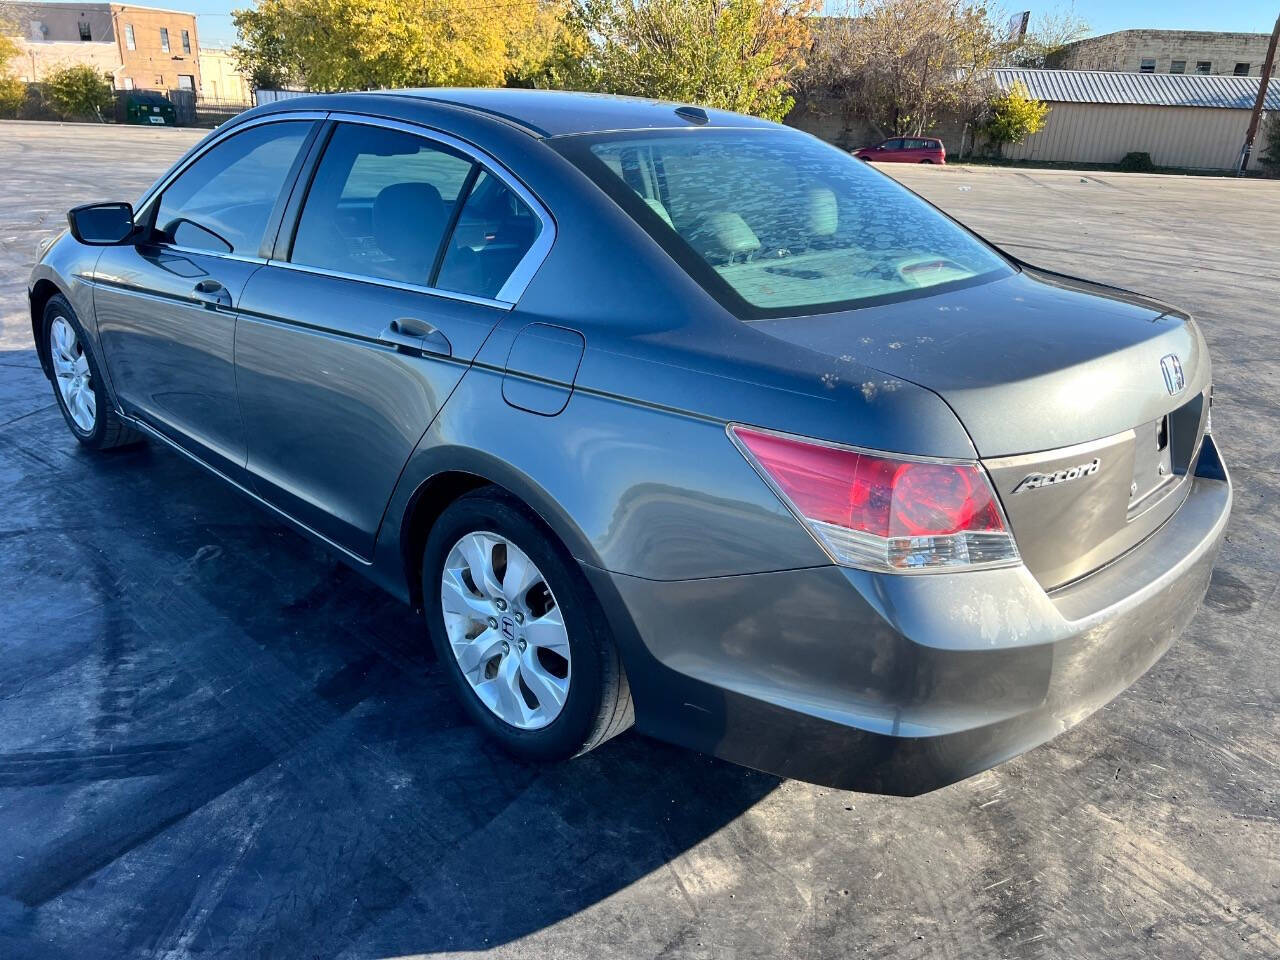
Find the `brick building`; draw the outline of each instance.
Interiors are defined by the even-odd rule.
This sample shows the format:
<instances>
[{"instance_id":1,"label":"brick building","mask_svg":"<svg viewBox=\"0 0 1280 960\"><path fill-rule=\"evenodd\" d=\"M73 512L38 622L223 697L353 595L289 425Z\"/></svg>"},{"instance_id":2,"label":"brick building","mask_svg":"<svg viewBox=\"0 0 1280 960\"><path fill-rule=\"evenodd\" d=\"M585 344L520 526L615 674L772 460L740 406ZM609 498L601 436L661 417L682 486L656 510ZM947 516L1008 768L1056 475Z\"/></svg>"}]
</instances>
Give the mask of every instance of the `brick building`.
<instances>
[{"instance_id":1,"label":"brick building","mask_svg":"<svg viewBox=\"0 0 1280 960\"><path fill-rule=\"evenodd\" d=\"M29 3L6 0L0 3L0 22L19 47L21 54L10 66L23 80L39 81L52 71L68 64L87 64L111 76L116 88L183 89L200 92L199 47L195 14L119 3Z\"/></svg>"},{"instance_id":2,"label":"brick building","mask_svg":"<svg viewBox=\"0 0 1280 960\"><path fill-rule=\"evenodd\" d=\"M1229 32L1132 29L1091 37L1072 43L1048 56L1046 66L1051 68L1096 71L1217 75L1260 76L1270 34Z\"/></svg>"}]
</instances>

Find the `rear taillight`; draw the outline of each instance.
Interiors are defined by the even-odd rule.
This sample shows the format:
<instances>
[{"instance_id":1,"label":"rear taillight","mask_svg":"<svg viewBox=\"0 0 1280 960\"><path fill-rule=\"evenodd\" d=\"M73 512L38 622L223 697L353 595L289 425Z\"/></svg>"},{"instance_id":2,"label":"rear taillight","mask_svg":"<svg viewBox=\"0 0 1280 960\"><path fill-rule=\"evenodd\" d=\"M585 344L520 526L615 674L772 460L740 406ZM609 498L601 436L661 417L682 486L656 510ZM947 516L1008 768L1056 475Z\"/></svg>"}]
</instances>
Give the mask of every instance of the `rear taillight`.
<instances>
[{"instance_id":1,"label":"rear taillight","mask_svg":"<svg viewBox=\"0 0 1280 960\"><path fill-rule=\"evenodd\" d=\"M900 572L943 568L1002 565L1018 561L1018 552L986 474L977 463L926 461L871 452L733 425L728 432L742 452L838 563L873 570Z\"/></svg>"}]
</instances>

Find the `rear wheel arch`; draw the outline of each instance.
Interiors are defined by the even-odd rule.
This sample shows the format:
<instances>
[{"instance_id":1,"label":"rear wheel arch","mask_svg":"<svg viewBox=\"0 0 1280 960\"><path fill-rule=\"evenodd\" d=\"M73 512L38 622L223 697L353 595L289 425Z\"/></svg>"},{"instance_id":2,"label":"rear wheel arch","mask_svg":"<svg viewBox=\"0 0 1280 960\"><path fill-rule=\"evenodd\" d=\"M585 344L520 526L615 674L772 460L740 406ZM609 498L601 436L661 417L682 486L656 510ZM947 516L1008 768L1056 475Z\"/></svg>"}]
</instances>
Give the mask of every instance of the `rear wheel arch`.
<instances>
[{"instance_id":1,"label":"rear wheel arch","mask_svg":"<svg viewBox=\"0 0 1280 960\"><path fill-rule=\"evenodd\" d=\"M574 559L591 562L597 558L585 536L548 493L504 463L495 459L493 463L473 462L460 463L434 471L416 486L400 521L400 557L412 604L420 608L423 603L421 584L423 550L436 522L446 509L460 497L479 489L488 487L522 504L536 515L550 537L554 537ZM488 460L487 455L476 453L474 461Z\"/></svg>"}]
</instances>

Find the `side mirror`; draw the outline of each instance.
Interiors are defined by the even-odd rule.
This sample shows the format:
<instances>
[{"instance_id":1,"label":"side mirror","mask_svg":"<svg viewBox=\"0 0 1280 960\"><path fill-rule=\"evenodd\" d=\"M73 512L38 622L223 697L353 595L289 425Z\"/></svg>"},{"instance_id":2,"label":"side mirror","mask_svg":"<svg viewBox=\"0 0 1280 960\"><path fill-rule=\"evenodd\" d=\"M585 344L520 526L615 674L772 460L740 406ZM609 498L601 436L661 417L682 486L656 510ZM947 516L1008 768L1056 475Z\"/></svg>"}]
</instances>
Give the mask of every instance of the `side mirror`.
<instances>
[{"instance_id":1,"label":"side mirror","mask_svg":"<svg viewBox=\"0 0 1280 960\"><path fill-rule=\"evenodd\" d=\"M69 211L67 215L70 232L77 241L92 246L105 246L121 244L132 236L135 230L134 213L131 203L122 202L109 202L79 206Z\"/></svg>"}]
</instances>

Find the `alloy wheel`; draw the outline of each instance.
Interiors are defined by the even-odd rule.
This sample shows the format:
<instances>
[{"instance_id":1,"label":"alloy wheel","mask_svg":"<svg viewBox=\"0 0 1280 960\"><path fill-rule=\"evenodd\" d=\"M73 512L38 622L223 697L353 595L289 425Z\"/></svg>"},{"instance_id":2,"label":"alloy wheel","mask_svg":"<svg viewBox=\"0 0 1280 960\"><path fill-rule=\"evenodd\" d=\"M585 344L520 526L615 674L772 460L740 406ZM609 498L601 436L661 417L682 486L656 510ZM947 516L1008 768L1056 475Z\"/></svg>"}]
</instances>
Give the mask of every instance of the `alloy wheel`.
<instances>
[{"instance_id":1,"label":"alloy wheel","mask_svg":"<svg viewBox=\"0 0 1280 960\"><path fill-rule=\"evenodd\" d=\"M63 316L55 316L50 325L50 356L55 373L55 381L66 410L77 428L85 434L92 434L96 423L96 398L87 356L74 328Z\"/></svg>"},{"instance_id":2,"label":"alloy wheel","mask_svg":"<svg viewBox=\"0 0 1280 960\"><path fill-rule=\"evenodd\" d=\"M466 534L449 550L442 573L441 602L446 635L461 672L481 702L497 717L520 730L535 730L549 725L561 712L570 688L570 647L562 612L543 575L524 551L500 534L479 531Z\"/></svg>"}]
</instances>

